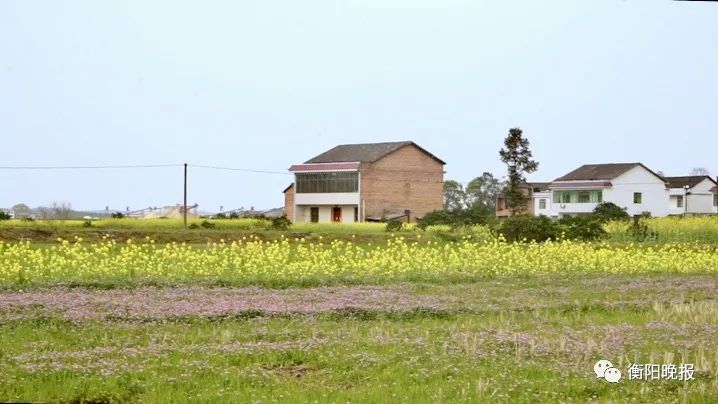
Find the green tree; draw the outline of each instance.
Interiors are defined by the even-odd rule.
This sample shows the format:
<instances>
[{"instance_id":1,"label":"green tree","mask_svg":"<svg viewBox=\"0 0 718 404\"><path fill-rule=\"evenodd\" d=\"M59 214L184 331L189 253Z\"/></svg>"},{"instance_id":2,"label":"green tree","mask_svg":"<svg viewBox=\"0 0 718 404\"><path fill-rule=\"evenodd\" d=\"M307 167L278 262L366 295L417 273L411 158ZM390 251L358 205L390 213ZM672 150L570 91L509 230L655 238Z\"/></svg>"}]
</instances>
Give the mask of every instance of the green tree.
<instances>
[{"instance_id":1,"label":"green tree","mask_svg":"<svg viewBox=\"0 0 718 404\"><path fill-rule=\"evenodd\" d=\"M536 171L538 167L538 162L532 160L532 154L529 148L529 143L528 139L524 137L521 128L512 128L504 141L504 147L499 152L502 161L507 165L508 171L508 182L505 194L507 207L511 212L512 216L524 210L527 202L522 187L526 180L524 175Z\"/></svg>"},{"instance_id":2,"label":"green tree","mask_svg":"<svg viewBox=\"0 0 718 404\"><path fill-rule=\"evenodd\" d=\"M19 203L11 207L11 208L16 214L20 213L21 214L26 214L30 212L31 210L27 205L23 203Z\"/></svg>"},{"instance_id":3,"label":"green tree","mask_svg":"<svg viewBox=\"0 0 718 404\"><path fill-rule=\"evenodd\" d=\"M498 197L505 185L502 181L494 177L492 173L488 172L484 172L481 176L475 178L468 183L465 190L465 199L467 207L476 207L480 205L490 211L495 211L496 203L496 198Z\"/></svg>"},{"instance_id":4,"label":"green tree","mask_svg":"<svg viewBox=\"0 0 718 404\"><path fill-rule=\"evenodd\" d=\"M454 211L463 209L464 206L465 194L463 187L459 181L449 180L444 182L443 192L444 196L444 208L449 211Z\"/></svg>"}]
</instances>

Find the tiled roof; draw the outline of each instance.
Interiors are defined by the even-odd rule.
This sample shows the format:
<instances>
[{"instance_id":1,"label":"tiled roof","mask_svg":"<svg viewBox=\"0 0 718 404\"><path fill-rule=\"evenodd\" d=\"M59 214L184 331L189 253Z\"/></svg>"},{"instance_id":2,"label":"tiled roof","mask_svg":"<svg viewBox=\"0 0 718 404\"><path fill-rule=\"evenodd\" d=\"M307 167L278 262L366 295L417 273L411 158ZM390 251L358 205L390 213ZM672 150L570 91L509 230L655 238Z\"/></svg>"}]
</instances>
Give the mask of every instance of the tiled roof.
<instances>
[{"instance_id":1,"label":"tiled roof","mask_svg":"<svg viewBox=\"0 0 718 404\"><path fill-rule=\"evenodd\" d=\"M575 181L577 182L563 183L553 183L551 188L563 188L567 189L584 188L608 188L612 187L612 183L609 181L587 181L583 182Z\"/></svg>"},{"instance_id":2,"label":"tiled roof","mask_svg":"<svg viewBox=\"0 0 718 404\"><path fill-rule=\"evenodd\" d=\"M430 156L443 164L444 162L411 141L403 141L399 142L370 143L364 144L347 144L337 146L305 162L306 163L323 163L346 162L374 162L391 153L399 149L408 145L413 145Z\"/></svg>"},{"instance_id":3,"label":"tiled roof","mask_svg":"<svg viewBox=\"0 0 718 404\"><path fill-rule=\"evenodd\" d=\"M342 170L355 170L359 168L360 164L359 162L339 162L335 163L320 163L300 164L292 165L288 170L294 172L299 171L319 171Z\"/></svg>"},{"instance_id":4,"label":"tiled roof","mask_svg":"<svg viewBox=\"0 0 718 404\"><path fill-rule=\"evenodd\" d=\"M640 166L644 168L656 176L662 178L644 165L640 163L611 163L607 164L592 164L584 165L565 175L554 180L555 181L581 181L604 180L612 180L633 168Z\"/></svg>"},{"instance_id":5,"label":"tiled roof","mask_svg":"<svg viewBox=\"0 0 718 404\"><path fill-rule=\"evenodd\" d=\"M664 177L668 184L668 188L683 188L686 186L692 188L697 185L706 179L712 181L715 185L715 181L711 177L707 176L682 176L680 177Z\"/></svg>"}]
</instances>

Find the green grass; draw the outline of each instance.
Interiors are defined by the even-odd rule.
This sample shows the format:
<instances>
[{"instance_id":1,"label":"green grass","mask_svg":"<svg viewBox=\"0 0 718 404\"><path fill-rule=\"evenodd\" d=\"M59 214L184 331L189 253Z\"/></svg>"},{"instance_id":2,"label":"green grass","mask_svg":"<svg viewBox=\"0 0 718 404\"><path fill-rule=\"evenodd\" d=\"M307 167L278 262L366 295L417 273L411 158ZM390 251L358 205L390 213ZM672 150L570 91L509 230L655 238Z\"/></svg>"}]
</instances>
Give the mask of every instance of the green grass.
<instances>
[{"instance_id":1,"label":"green grass","mask_svg":"<svg viewBox=\"0 0 718 404\"><path fill-rule=\"evenodd\" d=\"M155 288L156 280L128 282L109 278L78 282L48 289L42 284L0 289L0 401L67 402L407 402L718 402L718 278L711 271L692 275L668 273L645 275L574 273L570 265L555 275L467 276L459 274L437 278L419 267L415 275L398 279L399 284L367 276L302 277L288 281L245 278L240 283L219 279L192 279ZM108 235L115 240L153 238L160 242L205 243L209 241L234 240L250 234L268 241L291 235L324 244L336 239L364 243L384 243L389 235L382 224L297 224L287 233L266 230L266 223L250 220L217 220L215 229L184 230L179 219L123 219L94 221L92 228L82 228L82 221L50 222L0 221L0 240L33 239L44 249L58 237L81 236L90 244ZM699 251L718 240L717 218L667 219L647 221L659 238L632 248L652 255L664 243L688 243ZM636 381L627 379L628 363L693 363L697 368L695 381ZM403 234L407 240L438 240L448 245L466 236L487 238L484 227L456 232L438 226L425 233L411 229ZM217 298L229 292L258 304L217 315L208 309ZM598 359L610 359L625 375L617 386L596 378L591 369ZM617 249L633 242L621 225L611 224L608 239ZM95 311L85 306L87 299L104 298L109 302ZM45 292L55 302L66 301L62 309L36 299ZM262 285L288 289L237 288L219 286ZM369 287L368 296L341 292ZM9 305L13 299L28 303L20 310ZM671 261L681 270L686 255ZM289 308L307 306L320 308L306 312ZM189 307L198 307L193 314L176 314ZM326 298L340 306L323 309ZM151 315L151 307L161 305L163 310ZM91 314L88 318L77 317L84 309ZM312 286L342 284L331 288Z\"/></svg>"},{"instance_id":2,"label":"green grass","mask_svg":"<svg viewBox=\"0 0 718 404\"><path fill-rule=\"evenodd\" d=\"M38 220L34 221L14 220L0 221L0 240L10 241L31 240L41 242L54 242L57 238L72 239L77 236L89 242L98 241L108 235L119 241L124 241L130 239L139 240L149 237L159 243L180 242L197 244L212 241L238 239L244 236L253 235L265 240L277 240L283 235L306 237L309 242L318 241L322 238L331 238L362 242L383 242L391 235L385 231L385 225L380 223L337 224L329 223L307 223L295 224L287 232L271 230L269 221L256 219L240 219L206 220L214 226L209 228L201 226L205 219L188 219L188 226L195 225L200 227L193 229L185 229L181 219L147 219L125 218L123 219L102 219L92 222L92 227L84 227L84 220ZM412 224L406 228L404 233L413 239L416 235Z\"/></svg>"},{"instance_id":3,"label":"green grass","mask_svg":"<svg viewBox=\"0 0 718 404\"><path fill-rule=\"evenodd\" d=\"M183 220L170 218L162 219L150 219L124 218L122 219L105 219L93 220L91 229L104 230L144 230L163 231L184 230ZM292 231L303 232L363 234L368 233L383 233L385 226L381 223L366 223L346 224L324 223L301 223L292 226ZM16 228L37 229L83 229L85 220L37 220L33 221L19 220L5 220L0 222L0 229ZM266 220L246 218L242 219L210 219L192 218L188 220L188 226L193 224L200 225L206 221L213 223L216 230L264 230L268 229L270 222Z\"/></svg>"},{"instance_id":4,"label":"green grass","mask_svg":"<svg viewBox=\"0 0 718 404\"><path fill-rule=\"evenodd\" d=\"M105 402L413 402L716 402L718 398L718 304L715 300L716 277L666 276L652 277L594 276L566 278L536 277L507 277L469 285L437 285L409 284L395 290L411 297L455 299L456 305L444 311L412 310L401 313L385 308L319 312L315 314L252 315L242 319L183 318L152 321L117 320L67 321L62 315L6 320L0 329L0 401ZM625 378L627 364L632 363L694 363L697 369L694 381L636 381ZM609 359L624 372L624 379L616 386L595 378L591 367L599 359Z\"/></svg>"},{"instance_id":5,"label":"green grass","mask_svg":"<svg viewBox=\"0 0 718 404\"><path fill-rule=\"evenodd\" d=\"M197 229L185 229L181 219L147 219L125 218L121 219L102 219L92 222L92 227L84 227L84 220L39 220L35 221L13 220L0 221L0 240L13 241L27 239L38 241L51 241L59 237L71 239L78 235L88 241L96 241L109 234L119 240L151 238L158 242L176 242L201 243L252 235L268 240L278 239L282 234L305 236L310 243L323 237L362 242L383 242L390 236L382 223L337 224L331 223L296 223L286 232L270 230L270 221L257 219L226 219L222 220L190 219L187 225L198 225ZM718 244L718 215L695 217L676 217L641 219L648 225L651 235L643 244L656 245L671 243L683 243ZM448 226L431 226L425 231L421 231L414 225L407 225L400 233L412 241L418 235L440 241L456 241L467 235L482 239L495 237L487 226L476 226L459 230L452 229ZM617 245L637 242L628 229L630 222L612 222L604 226L608 233L604 240ZM201 224L207 220L215 227L205 229Z\"/></svg>"}]
</instances>

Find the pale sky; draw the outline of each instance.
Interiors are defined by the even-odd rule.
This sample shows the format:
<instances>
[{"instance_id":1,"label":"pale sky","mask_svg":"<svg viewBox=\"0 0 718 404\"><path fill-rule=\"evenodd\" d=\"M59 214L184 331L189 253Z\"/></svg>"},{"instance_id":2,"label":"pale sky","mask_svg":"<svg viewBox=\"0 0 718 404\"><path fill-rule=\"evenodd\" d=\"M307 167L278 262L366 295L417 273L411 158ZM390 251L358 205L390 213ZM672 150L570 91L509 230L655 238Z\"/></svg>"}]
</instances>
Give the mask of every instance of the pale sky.
<instances>
[{"instance_id":1,"label":"pale sky","mask_svg":"<svg viewBox=\"0 0 718 404\"><path fill-rule=\"evenodd\" d=\"M137 1L125 2L0 0L0 134L3 166L107 165L188 163L286 172L286 168L342 143L413 140L447 162L446 178L466 182L485 171L505 175L497 153L509 128L519 125L528 137L541 168L528 179L549 181L585 163L641 162L668 175L685 175L694 167L705 167L718 176L718 3L658 1L475 1L265 1ZM68 200L76 209L141 208L182 202L182 168L80 171L1 171L0 208L23 202L33 206ZM291 181L290 175L235 172L190 168L189 202L207 211L245 207L269 208L283 205L282 189Z\"/></svg>"}]
</instances>

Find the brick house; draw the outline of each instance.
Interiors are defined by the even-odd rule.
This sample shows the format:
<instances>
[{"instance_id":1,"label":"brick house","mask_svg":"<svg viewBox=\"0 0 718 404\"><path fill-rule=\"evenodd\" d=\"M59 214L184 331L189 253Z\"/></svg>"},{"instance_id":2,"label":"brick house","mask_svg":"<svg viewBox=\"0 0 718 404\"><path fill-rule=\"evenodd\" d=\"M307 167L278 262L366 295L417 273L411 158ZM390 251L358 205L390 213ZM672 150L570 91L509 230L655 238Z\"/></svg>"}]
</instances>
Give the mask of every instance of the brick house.
<instances>
[{"instance_id":1,"label":"brick house","mask_svg":"<svg viewBox=\"0 0 718 404\"><path fill-rule=\"evenodd\" d=\"M339 145L303 163L292 165L289 170L294 174L294 182L285 189L285 211L288 218L294 222L325 222L350 223L387 218L406 217L410 222L431 211L443 208L443 179L445 162L411 141Z\"/></svg>"},{"instance_id":2,"label":"brick house","mask_svg":"<svg viewBox=\"0 0 718 404\"><path fill-rule=\"evenodd\" d=\"M543 211L547 209L546 199L550 199L549 187L550 183L546 182L527 182L522 186L520 188L526 199L525 209L518 213L523 214L536 215L543 214ZM500 218L505 218L511 216L511 211L507 208L505 194L500 194L496 200L496 216Z\"/></svg>"}]
</instances>

